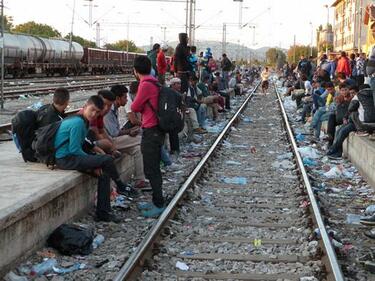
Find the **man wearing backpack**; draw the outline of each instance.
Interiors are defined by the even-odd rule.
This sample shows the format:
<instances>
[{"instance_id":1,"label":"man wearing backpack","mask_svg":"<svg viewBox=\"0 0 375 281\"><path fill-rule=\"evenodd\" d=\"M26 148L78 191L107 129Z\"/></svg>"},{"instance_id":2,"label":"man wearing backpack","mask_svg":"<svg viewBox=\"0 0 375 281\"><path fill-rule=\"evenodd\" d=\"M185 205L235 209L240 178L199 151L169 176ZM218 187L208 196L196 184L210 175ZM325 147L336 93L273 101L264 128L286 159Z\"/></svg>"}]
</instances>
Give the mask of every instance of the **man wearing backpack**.
<instances>
[{"instance_id":1,"label":"man wearing backpack","mask_svg":"<svg viewBox=\"0 0 375 281\"><path fill-rule=\"evenodd\" d=\"M134 112L140 112L142 115L142 131L141 149L143 156L144 170L146 178L149 180L152 188L152 203L141 204L138 206L142 211L142 215L146 217L158 217L165 209L165 203L162 190L162 176L160 168L161 154L161 148L164 142L165 134L159 127L159 122L157 114L159 98L159 88L157 84L157 79L150 75L151 69L151 62L146 56L140 56L135 58L134 63L134 74L140 82L137 94L131 106L131 110Z\"/></svg>"},{"instance_id":2,"label":"man wearing backpack","mask_svg":"<svg viewBox=\"0 0 375 281\"><path fill-rule=\"evenodd\" d=\"M63 88L59 88L55 90L52 104L43 105L38 111L26 110L19 112L12 120L12 131L14 140L19 151L20 151L25 162L36 162L38 161L35 156L35 152L32 148L32 143L35 138L35 131L39 128L43 127L52 123L60 121L66 117L65 110L69 102L69 93L67 89Z\"/></svg>"},{"instance_id":3,"label":"man wearing backpack","mask_svg":"<svg viewBox=\"0 0 375 281\"><path fill-rule=\"evenodd\" d=\"M128 195L127 187L121 180L114 163L114 159L108 155L91 155L83 151L82 146L85 140L88 130L88 123L94 119L100 114L104 107L104 103L101 97L97 96L91 96L84 106L80 114L63 120L57 131L54 139L55 155L55 162L57 167L64 170L73 170L84 171L93 170L98 177L98 189L96 213L96 219L100 221L108 221L119 222L119 220L115 215L111 213L110 198L111 189L110 184L110 179L114 180L117 186L117 190L120 194L124 193Z\"/></svg>"},{"instance_id":4,"label":"man wearing backpack","mask_svg":"<svg viewBox=\"0 0 375 281\"><path fill-rule=\"evenodd\" d=\"M38 109L37 114L37 128L43 127L52 123L60 121L66 117L65 110L69 103L70 96L69 91L65 88L57 88L54 93L53 100L52 104L43 105L42 107Z\"/></svg>"}]
</instances>

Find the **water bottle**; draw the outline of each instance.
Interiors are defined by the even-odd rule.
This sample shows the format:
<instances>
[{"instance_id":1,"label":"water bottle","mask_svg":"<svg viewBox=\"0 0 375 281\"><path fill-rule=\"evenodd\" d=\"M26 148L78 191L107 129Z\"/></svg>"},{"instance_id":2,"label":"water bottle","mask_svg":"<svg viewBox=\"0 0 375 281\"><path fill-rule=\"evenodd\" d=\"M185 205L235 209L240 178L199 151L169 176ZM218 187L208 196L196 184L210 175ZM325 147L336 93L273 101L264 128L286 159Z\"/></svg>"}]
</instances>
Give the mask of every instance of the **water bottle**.
<instances>
[{"instance_id":1,"label":"water bottle","mask_svg":"<svg viewBox=\"0 0 375 281\"><path fill-rule=\"evenodd\" d=\"M43 262L33 266L31 271L31 275L34 276L41 276L53 270L53 267L57 265L57 260L52 258L53 259L47 259L43 261Z\"/></svg>"},{"instance_id":2,"label":"water bottle","mask_svg":"<svg viewBox=\"0 0 375 281\"><path fill-rule=\"evenodd\" d=\"M93 249L96 249L97 248L104 242L105 238L103 235L99 234L100 235L97 235L94 239L92 243L93 247Z\"/></svg>"}]
</instances>

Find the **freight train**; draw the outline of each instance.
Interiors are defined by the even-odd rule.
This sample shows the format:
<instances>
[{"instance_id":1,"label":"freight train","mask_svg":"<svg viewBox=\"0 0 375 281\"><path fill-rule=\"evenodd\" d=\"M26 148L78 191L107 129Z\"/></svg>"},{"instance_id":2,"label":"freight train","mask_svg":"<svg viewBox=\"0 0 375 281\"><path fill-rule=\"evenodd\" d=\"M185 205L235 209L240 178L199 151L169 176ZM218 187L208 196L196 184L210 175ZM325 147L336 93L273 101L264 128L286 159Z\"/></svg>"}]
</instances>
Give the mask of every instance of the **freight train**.
<instances>
[{"instance_id":1,"label":"freight train","mask_svg":"<svg viewBox=\"0 0 375 281\"><path fill-rule=\"evenodd\" d=\"M44 74L48 76L52 76L56 74L65 75L78 75L82 73L101 74L124 73L131 73L132 65L135 57L143 54L129 52L108 50L104 49L82 47L79 43L75 42L71 44L67 41L55 39L48 39L31 35L4 33L4 68L6 76L11 76L15 78L22 77L32 74Z\"/></svg>"}]
</instances>

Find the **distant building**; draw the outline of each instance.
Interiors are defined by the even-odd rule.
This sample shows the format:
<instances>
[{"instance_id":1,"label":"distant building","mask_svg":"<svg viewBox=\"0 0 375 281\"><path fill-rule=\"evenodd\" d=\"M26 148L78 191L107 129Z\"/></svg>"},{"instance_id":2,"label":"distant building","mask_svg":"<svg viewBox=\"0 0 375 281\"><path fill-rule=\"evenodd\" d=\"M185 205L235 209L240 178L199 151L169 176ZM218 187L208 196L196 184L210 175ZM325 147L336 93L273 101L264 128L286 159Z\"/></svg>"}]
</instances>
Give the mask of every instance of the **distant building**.
<instances>
[{"instance_id":1,"label":"distant building","mask_svg":"<svg viewBox=\"0 0 375 281\"><path fill-rule=\"evenodd\" d=\"M365 7L372 1L370 0L336 0L331 6L335 8L334 17L334 26L333 30L334 34L334 51L343 51L352 52L356 51L361 50L366 43L367 33L367 27L363 24L363 19L365 11Z\"/></svg>"},{"instance_id":2,"label":"distant building","mask_svg":"<svg viewBox=\"0 0 375 281\"><path fill-rule=\"evenodd\" d=\"M332 25L329 24L325 26L325 29L321 24L317 30L317 44L318 54L324 53L324 52L333 50L334 42L334 35Z\"/></svg>"}]
</instances>

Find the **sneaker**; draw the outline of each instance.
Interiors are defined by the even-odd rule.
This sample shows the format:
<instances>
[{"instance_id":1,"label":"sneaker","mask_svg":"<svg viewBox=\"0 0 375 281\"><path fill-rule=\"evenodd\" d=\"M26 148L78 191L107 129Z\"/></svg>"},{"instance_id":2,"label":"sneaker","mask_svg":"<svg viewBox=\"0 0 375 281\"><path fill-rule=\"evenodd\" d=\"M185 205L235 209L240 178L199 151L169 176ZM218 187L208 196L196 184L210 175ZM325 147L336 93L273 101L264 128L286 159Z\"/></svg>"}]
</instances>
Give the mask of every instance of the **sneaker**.
<instances>
[{"instance_id":1,"label":"sneaker","mask_svg":"<svg viewBox=\"0 0 375 281\"><path fill-rule=\"evenodd\" d=\"M129 185L125 185L124 187L118 188L117 187L117 192L121 195L125 196L127 199L131 200L131 201L140 196L140 195L139 191L135 189Z\"/></svg>"},{"instance_id":2,"label":"sneaker","mask_svg":"<svg viewBox=\"0 0 375 281\"><path fill-rule=\"evenodd\" d=\"M144 209L141 213L144 217L149 218L154 218L159 217L160 213L161 215L165 209L165 207L158 208L154 204L151 209L145 210Z\"/></svg>"},{"instance_id":3,"label":"sneaker","mask_svg":"<svg viewBox=\"0 0 375 281\"><path fill-rule=\"evenodd\" d=\"M121 222L121 219L112 213L108 212L97 212L95 217L94 219L95 221L110 222L118 223Z\"/></svg>"},{"instance_id":4,"label":"sneaker","mask_svg":"<svg viewBox=\"0 0 375 281\"><path fill-rule=\"evenodd\" d=\"M366 231L365 230L364 235L371 239L375 239L375 229L371 229L370 231Z\"/></svg>"},{"instance_id":5,"label":"sneaker","mask_svg":"<svg viewBox=\"0 0 375 281\"><path fill-rule=\"evenodd\" d=\"M137 204L137 208L140 210L149 210L153 208L154 206L155 205L151 202L141 202Z\"/></svg>"},{"instance_id":6,"label":"sneaker","mask_svg":"<svg viewBox=\"0 0 375 281\"><path fill-rule=\"evenodd\" d=\"M374 215L360 219L360 223L364 225L375 226L375 213Z\"/></svg>"},{"instance_id":7,"label":"sneaker","mask_svg":"<svg viewBox=\"0 0 375 281\"><path fill-rule=\"evenodd\" d=\"M136 190L147 191L151 191L152 189L149 183L147 183L143 180L139 180L141 181L137 181L134 187Z\"/></svg>"},{"instance_id":8,"label":"sneaker","mask_svg":"<svg viewBox=\"0 0 375 281\"><path fill-rule=\"evenodd\" d=\"M192 131L196 134L204 134L208 132L201 128L197 128Z\"/></svg>"},{"instance_id":9,"label":"sneaker","mask_svg":"<svg viewBox=\"0 0 375 281\"><path fill-rule=\"evenodd\" d=\"M365 132L357 131L355 134L357 135L355 136L364 137L369 135L369 133Z\"/></svg>"},{"instance_id":10,"label":"sneaker","mask_svg":"<svg viewBox=\"0 0 375 281\"><path fill-rule=\"evenodd\" d=\"M328 158L332 160L338 160L342 159L342 156L340 156L336 154L331 154L333 155L327 155Z\"/></svg>"},{"instance_id":11,"label":"sneaker","mask_svg":"<svg viewBox=\"0 0 375 281\"><path fill-rule=\"evenodd\" d=\"M169 172L177 171L182 169L182 166L178 164L174 163L171 163L173 164L164 167L165 170Z\"/></svg>"}]
</instances>

